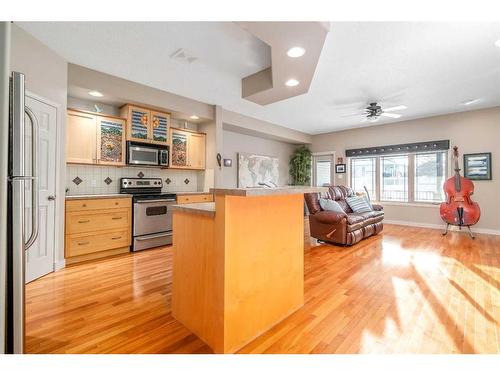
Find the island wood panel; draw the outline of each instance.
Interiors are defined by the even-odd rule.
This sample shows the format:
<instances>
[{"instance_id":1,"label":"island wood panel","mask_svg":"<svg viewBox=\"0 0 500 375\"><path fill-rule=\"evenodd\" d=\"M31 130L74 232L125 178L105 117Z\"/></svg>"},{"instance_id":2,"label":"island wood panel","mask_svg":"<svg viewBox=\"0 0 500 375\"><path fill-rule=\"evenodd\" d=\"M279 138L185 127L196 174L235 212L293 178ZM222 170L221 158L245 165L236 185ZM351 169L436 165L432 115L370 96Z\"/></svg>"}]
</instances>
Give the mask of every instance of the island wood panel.
<instances>
[{"instance_id":1,"label":"island wood panel","mask_svg":"<svg viewBox=\"0 0 500 375\"><path fill-rule=\"evenodd\" d=\"M234 352L263 333L301 307L304 302L304 266L303 262L304 244L303 194L291 195L244 197L234 196L216 197L216 214L217 228L224 226L225 268L225 300L224 304L225 316L225 333L224 352L229 353ZM217 216L224 200L224 216Z\"/></svg>"},{"instance_id":2,"label":"island wood panel","mask_svg":"<svg viewBox=\"0 0 500 375\"><path fill-rule=\"evenodd\" d=\"M215 221L213 217L193 214L182 211L173 211L173 231L175 238L173 245L173 264L174 262L172 292L175 297L172 300L172 315L200 338L219 352L223 352L223 344L224 314L223 307L224 299L223 295L224 289L224 260L223 247L215 247Z\"/></svg>"},{"instance_id":3,"label":"island wood panel","mask_svg":"<svg viewBox=\"0 0 500 375\"><path fill-rule=\"evenodd\" d=\"M195 212L174 211L173 316L204 341L217 353L232 353L282 320L303 305L303 229L303 196L299 194L293 195L245 197L237 196L216 196L216 210L215 219Z\"/></svg>"}]
</instances>

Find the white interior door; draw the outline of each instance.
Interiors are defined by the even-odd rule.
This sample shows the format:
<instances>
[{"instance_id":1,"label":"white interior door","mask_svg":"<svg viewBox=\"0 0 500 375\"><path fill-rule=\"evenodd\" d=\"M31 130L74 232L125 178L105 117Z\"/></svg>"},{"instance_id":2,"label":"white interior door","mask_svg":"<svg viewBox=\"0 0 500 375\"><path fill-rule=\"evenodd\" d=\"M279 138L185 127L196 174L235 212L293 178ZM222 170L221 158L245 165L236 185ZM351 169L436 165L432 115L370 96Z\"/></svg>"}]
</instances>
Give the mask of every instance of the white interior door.
<instances>
[{"instance_id":1,"label":"white interior door","mask_svg":"<svg viewBox=\"0 0 500 375\"><path fill-rule=\"evenodd\" d=\"M55 238L55 199L56 175L57 123L57 112L56 108L37 99L26 95L26 106L31 108L38 120L39 126L39 139L38 164L39 174L38 178L39 194L39 232L37 240L28 250L26 254L25 271L26 283L36 279L54 270ZM26 237L28 237L31 229L31 183L27 182L25 191L26 201L25 217L27 230ZM26 150L30 150L31 140L31 129L29 118L26 118ZM31 174L31 155L27 152L26 158L27 170Z\"/></svg>"}]
</instances>

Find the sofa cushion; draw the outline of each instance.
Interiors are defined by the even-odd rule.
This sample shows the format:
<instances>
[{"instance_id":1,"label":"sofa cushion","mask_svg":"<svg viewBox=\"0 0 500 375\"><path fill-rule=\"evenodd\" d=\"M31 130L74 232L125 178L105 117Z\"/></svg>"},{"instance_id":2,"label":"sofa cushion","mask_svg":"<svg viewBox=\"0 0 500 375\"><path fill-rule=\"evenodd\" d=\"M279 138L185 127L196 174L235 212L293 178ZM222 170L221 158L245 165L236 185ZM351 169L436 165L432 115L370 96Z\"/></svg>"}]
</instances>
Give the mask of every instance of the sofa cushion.
<instances>
[{"instance_id":1,"label":"sofa cushion","mask_svg":"<svg viewBox=\"0 0 500 375\"><path fill-rule=\"evenodd\" d=\"M330 199L320 198L319 201L322 210L326 211L330 211L340 213L345 213L345 212L339 204L334 200Z\"/></svg>"},{"instance_id":2,"label":"sofa cushion","mask_svg":"<svg viewBox=\"0 0 500 375\"><path fill-rule=\"evenodd\" d=\"M371 211L371 208L364 197L360 196L353 196L351 197L346 197L346 201L354 213L362 213Z\"/></svg>"}]
</instances>

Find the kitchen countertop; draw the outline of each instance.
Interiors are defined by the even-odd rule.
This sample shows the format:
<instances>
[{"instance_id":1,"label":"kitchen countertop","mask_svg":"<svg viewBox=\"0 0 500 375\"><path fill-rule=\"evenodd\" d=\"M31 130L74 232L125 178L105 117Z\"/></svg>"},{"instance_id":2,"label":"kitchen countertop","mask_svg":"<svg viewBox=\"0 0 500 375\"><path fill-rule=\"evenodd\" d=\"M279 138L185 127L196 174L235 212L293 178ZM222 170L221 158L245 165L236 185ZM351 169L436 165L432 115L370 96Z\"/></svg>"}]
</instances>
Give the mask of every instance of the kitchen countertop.
<instances>
[{"instance_id":1,"label":"kitchen countertop","mask_svg":"<svg viewBox=\"0 0 500 375\"><path fill-rule=\"evenodd\" d=\"M328 187L300 186L282 186L284 187L270 188L262 188L258 187L250 188L218 188L210 189L210 192L216 195L246 196L257 196L280 195L302 194L307 193L325 192L328 191Z\"/></svg>"},{"instance_id":2,"label":"kitchen countertop","mask_svg":"<svg viewBox=\"0 0 500 375\"><path fill-rule=\"evenodd\" d=\"M103 199L124 198L130 198L133 196L130 194L121 194L117 193L115 194L92 194L70 195L66 195L66 200L75 200L94 199Z\"/></svg>"},{"instance_id":3,"label":"kitchen countertop","mask_svg":"<svg viewBox=\"0 0 500 375\"><path fill-rule=\"evenodd\" d=\"M175 205L172 206L173 210L176 211L194 212L203 215L214 217L215 215L215 203L213 202L205 202L201 203L194 203Z\"/></svg>"}]
</instances>

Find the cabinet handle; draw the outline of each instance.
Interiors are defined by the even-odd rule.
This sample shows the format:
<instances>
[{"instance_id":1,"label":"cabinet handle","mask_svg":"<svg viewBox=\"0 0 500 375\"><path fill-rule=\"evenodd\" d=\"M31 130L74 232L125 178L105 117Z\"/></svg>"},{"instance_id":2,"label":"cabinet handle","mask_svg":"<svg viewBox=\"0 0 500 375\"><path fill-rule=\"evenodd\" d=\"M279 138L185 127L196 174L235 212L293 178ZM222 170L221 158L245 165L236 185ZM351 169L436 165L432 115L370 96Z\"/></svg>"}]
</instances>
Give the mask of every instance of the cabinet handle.
<instances>
[{"instance_id":1,"label":"cabinet handle","mask_svg":"<svg viewBox=\"0 0 500 375\"><path fill-rule=\"evenodd\" d=\"M78 223L86 223L90 222L90 220L79 220Z\"/></svg>"},{"instance_id":2,"label":"cabinet handle","mask_svg":"<svg viewBox=\"0 0 500 375\"><path fill-rule=\"evenodd\" d=\"M89 242L87 241L83 242L79 242L78 245L80 246L89 244Z\"/></svg>"},{"instance_id":3,"label":"cabinet handle","mask_svg":"<svg viewBox=\"0 0 500 375\"><path fill-rule=\"evenodd\" d=\"M112 220L118 220L122 219L122 217L113 217Z\"/></svg>"},{"instance_id":4,"label":"cabinet handle","mask_svg":"<svg viewBox=\"0 0 500 375\"><path fill-rule=\"evenodd\" d=\"M117 236L119 237L113 237L110 239L114 240L117 240L122 238L122 236Z\"/></svg>"}]
</instances>

